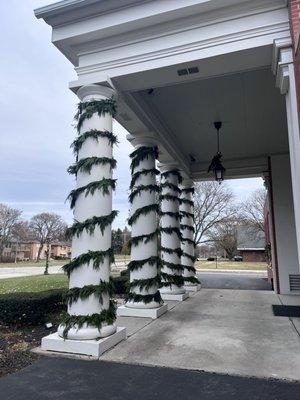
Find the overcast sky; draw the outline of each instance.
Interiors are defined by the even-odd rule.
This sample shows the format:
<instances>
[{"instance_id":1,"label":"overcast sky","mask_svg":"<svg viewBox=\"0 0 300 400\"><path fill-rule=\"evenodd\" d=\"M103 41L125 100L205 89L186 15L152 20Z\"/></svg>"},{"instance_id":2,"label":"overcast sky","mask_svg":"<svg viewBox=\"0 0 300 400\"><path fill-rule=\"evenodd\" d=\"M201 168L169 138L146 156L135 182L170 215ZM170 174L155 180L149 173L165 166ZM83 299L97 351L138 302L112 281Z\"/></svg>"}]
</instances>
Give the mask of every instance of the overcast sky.
<instances>
[{"instance_id":1,"label":"overcast sky","mask_svg":"<svg viewBox=\"0 0 300 400\"><path fill-rule=\"evenodd\" d=\"M2 41L1 46L2 54L0 67L1 79L1 93L0 97L1 115L0 158L0 202L16 207L23 211L23 217L27 219L36 213L45 211L59 213L68 223L72 223L72 214L64 200L74 185L73 178L67 174L66 169L74 160L70 147L76 133L72 126L77 102L77 98L68 88L68 82L77 78L72 65L51 43L51 29L44 21L35 19L33 9L51 3L49 0L11 0L0 2L1 33ZM114 209L121 211L115 223L115 227L124 227L128 216L127 192L130 176L128 155L133 148L125 139L127 132L116 122L113 130L118 136L120 143L114 154L119 164L114 175L118 180L118 188L114 196ZM236 195L238 201L246 197L262 185L262 179L247 179L227 182Z\"/></svg>"}]
</instances>

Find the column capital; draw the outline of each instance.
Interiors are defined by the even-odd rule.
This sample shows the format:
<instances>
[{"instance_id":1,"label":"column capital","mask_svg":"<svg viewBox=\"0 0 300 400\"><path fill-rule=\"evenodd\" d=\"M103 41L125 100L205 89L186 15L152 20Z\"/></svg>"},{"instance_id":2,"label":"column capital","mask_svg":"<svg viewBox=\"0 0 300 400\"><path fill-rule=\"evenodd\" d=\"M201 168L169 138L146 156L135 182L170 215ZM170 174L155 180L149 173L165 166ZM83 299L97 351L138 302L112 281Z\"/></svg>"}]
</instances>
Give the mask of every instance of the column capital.
<instances>
[{"instance_id":1,"label":"column capital","mask_svg":"<svg viewBox=\"0 0 300 400\"><path fill-rule=\"evenodd\" d=\"M154 138L150 136L135 136L130 134L126 136L126 139L135 147L149 146L150 147L154 146L158 146L158 141Z\"/></svg>"},{"instance_id":2,"label":"column capital","mask_svg":"<svg viewBox=\"0 0 300 400\"><path fill-rule=\"evenodd\" d=\"M188 178L183 178L183 180L181 184L181 187L193 187L194 185L194 181L192 179Z\"/></svg>"},{"instance_id":3,"label":"column capital","mask_svg":"<svg viewBox=\"0 0 300 400\"><path fill-rule=\"evenodd\" d=\"M89 85L85 85L80 87L76 93L80 100L83 101L88 101L94 99L103 98L116 98L116 94L115 90L109 87L101 85L95 84L91 84Z\"/></svg>"},{"instance_id":4,"label":"column capital","mask_svg":"<svg viewBox=\"0 0 300 400\"><path fill-rule=\"evenodd\" d=\"M158 163L158 167L161 172L162 173L173 170L178 170L180 173L180 170L178 164L174 162L175 163Z\"/></svg>"}]
</instances>

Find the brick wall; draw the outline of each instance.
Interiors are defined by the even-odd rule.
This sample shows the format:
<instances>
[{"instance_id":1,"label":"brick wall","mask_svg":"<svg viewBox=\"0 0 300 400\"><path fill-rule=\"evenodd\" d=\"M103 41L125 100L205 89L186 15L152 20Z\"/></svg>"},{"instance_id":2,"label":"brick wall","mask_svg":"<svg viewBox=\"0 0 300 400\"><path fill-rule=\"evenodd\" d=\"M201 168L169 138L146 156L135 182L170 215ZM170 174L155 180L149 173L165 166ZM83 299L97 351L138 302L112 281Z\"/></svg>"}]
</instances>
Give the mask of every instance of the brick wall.
<instances>
[{"instance_id":1,"label":"brick wall","mask_svg":"<svg viewBox=\"0 0 300 400\"><path fill-rule=\"evenodd\" d=\"M297 90L298 110L300 114L300 45L299 40L300 24L300 0L289 0L290 25L291 30L291 34L293 42L294 52L294 56L295 74Z\"/></svg>"}]
</instances>

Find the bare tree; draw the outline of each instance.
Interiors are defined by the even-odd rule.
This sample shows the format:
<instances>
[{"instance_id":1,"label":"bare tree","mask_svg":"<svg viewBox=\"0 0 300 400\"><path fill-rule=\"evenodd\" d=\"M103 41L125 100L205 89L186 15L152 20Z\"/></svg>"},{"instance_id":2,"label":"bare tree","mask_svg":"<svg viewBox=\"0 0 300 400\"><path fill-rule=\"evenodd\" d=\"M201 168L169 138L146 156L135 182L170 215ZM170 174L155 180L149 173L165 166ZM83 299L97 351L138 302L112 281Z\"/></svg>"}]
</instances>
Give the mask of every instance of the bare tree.
<instances>
[{"instance_id":1,"label":"bare tree","mask_svg":"<svg viewBox=\"0 0 300 400\"><path fill-rule=\"evenodd\" d=\"M4 249L9 242L11 241L13 234L13 230L17 223L19 222L21 214L21 210L15 209L4 204L0 204L0 258L1 256L2 258Z\"/></svg>"},{"instance_id":2,"label":"bare tree","mask_svg":"<svg viewBox=\"0 0 300 400\"><path fill-rule=\"evenodd\" d=\"M241 217L247 224L251 225L255 228L256 232L264 232L264 210L266 199L267 194L266 190L262 188L263 189L258 189L254 192L250 196L241 206L241 214L240 212Z\"/></svg>"},{"instance_id":3,"label":"bare tree","mask_svg":"<svg viewBox=\"0 0 300 400\"><path fill-rule=\"evenodd\" d=\"M204 182L196 183L195 188L194 202L195 202L194 210L195 216L195 241L196 245L207 241L210 231L216 224L220 224L222 221L226 220L235 214L236 210L233 204L234 202L234 193L224 184L220 185L216 182L212 182Z\"/></svg>"},{"instance_id":4,"label":"bare tree","mask_svg":"<svg viewBox=\"0 0 300 400\"><path fill-rule=\"evenodd\" d=\"M28 221L18 221L14 226L12 230L12 238L14 241L15 263L17 262L17 258L19 249L22 242L29 240L30 236L29 228L29 224Z\"/></svg>"},{"instance_id":5,"label":"bare tree","mask_svg":"<svg viewBox=\"0 0 300 400\"><path fill-rule=\"evenodd\" d=\"M225 251L228 258L231 259L236 255L237 249L237 228L240 222L240 221L234 218L229 218L224 220L219 223L214 225L213 229L210 231L209 236L212 242L214 242L217 248Z\"/></svg>"},{"instance_id":6,"label":"bare tree","mask_svg":"<svg viewBox=\"0 0 300 400\"><path fill-rule=\"evenodd\" d=\"M48 274L49 259L50 255L51 243L55 240L59 239L63 236L66 229L66 224L58 214L52 213L42 213L36 215L31 218L30 223L30 229L35 239L39 242L39 246L37 258L36 262L40 261L41 252L44 245L48 246L47 247L46 254L46 264L44 274Z\"/></svg>"}]
</instances>

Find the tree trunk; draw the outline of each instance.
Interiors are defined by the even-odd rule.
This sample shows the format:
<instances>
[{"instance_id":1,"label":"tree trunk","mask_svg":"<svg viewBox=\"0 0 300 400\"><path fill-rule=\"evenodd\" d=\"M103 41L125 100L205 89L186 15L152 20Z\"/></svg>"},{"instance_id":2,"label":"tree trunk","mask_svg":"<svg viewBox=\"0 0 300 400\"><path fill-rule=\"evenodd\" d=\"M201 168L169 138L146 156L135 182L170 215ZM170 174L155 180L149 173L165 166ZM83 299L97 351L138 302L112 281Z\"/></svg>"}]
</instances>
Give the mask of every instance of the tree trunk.
<instances>
[{"instance_id":1,"label":"tree trunk","mask_svg":"<svg viewBox=\"0 0 300 400\"><path fill-rule=\"evenodd\" d=\"M48 242L47 244L46 257L46 261L44 275L48 275L50 273L48 272L49 266L50 250L50 245Z\"/></svg>"},{"instance_id":2,"label":"tree trunk","mask_svg":"<svg viewBox=\"0 0 300 400\"><path fill-rule=\"evenodd\" d=\"M41 253L44 243L40 243L37 256L36 262L39 262L40 260Z\"/></svg>"}]
</instances>

